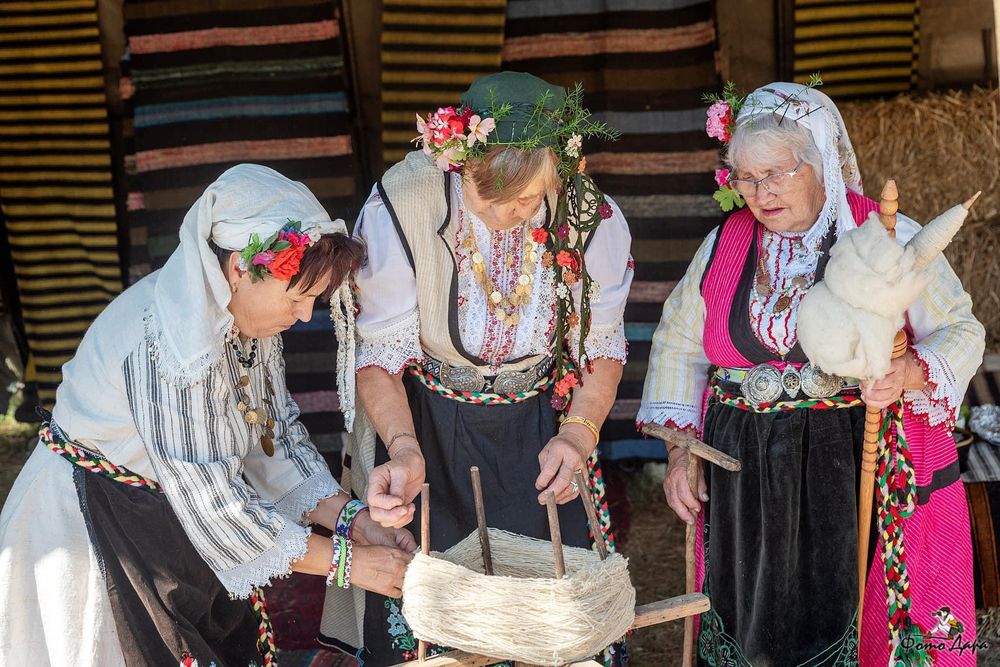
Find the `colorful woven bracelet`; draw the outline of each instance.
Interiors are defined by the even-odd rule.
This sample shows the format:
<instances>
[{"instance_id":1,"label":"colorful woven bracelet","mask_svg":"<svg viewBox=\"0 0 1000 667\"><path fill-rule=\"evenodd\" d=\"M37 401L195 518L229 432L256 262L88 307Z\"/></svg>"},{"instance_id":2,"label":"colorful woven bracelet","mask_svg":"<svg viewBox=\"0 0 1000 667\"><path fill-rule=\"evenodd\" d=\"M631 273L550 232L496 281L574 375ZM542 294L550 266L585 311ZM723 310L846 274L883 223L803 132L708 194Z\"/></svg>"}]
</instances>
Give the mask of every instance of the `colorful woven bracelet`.
<instances>
[{"instance_id":1,"label":"colorful woven bracelet","mask_svg":"<svg viewBox=\"0 0 1000 667\"><path fill-rule=\"evenodd\" d=\"M338 579L339 563L341 559L343 550L346 550L346 541L342 538L338 536L333 536L332 539L333 552L331 560L331 565L328 573L326 582L328 587L336 584Z\"/></svg>"},{"instance_id":2,"label":"colorful woven bracelet","mask_svg":"<svg viewBox=\"0 0 1000 667\"><path fill-rule=\"evenodd\" d=\"M338 517L335 529L336 535L346 538L350 538L353 524L360 512L368 509L368 506L363 502L359 500L350 500L343 507Z\"/></svg>"},{"instance_id":3,"label":"colorful woven bracelet","mask_svg":"<svg viewBox=\"0 0 1000 667\"><path fill-rule=\"evenodd\" d=\"M351 569L353 557L353 542L350 540L346 540L346 554L343 578L339 585L344 589L348 589L350 585Z\"/></svg>"}]
</instances>

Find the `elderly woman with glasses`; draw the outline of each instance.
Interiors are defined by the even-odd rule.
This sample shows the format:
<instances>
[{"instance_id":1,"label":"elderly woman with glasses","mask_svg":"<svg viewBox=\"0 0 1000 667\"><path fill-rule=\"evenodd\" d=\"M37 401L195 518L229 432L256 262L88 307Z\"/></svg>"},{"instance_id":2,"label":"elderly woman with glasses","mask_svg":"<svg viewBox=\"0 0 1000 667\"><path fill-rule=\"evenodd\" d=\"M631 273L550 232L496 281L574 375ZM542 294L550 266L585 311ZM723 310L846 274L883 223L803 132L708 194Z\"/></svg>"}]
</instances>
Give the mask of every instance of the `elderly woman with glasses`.
<instances>
[{"instance_id":1,"label":"elderly woman with glasses","mask_svg":"<svg viewBox=\"0 0 1000 667\"><path fill-rule=\"evenodd\" d=\"M878 205L863 195L854 154L839 112L829 98L811 87L777 83L754 91L738 109L721 101L710 110L708 132L727 143L727 160L732 171L718 199L746 205L709 234L666 303L654 338L638 421L694 432L711 446L742 461L741 472L703 469L696 493L687 485L687 453L673 447L663 487L669 506L688 524L699 523L697 555L699 587L712 599L712 610L700 618L698 652L709 665L886 665L891 657L915 665L929 653L920 636L936 626L935 614L945 607L964 625L966 641L975 637L968 519L951 429L967 385L983 357L984 329L971 313L971 300L943 256L931 263L931 284L907 313L908 352L892 362L891 373L871 385L826 374L808 360L797 340L797 317L802 297L823 277L830 248L844 232L861 224ZM906 553L883 554L885 539L880 525L865 591L863 637L857 638L857 490L866 405L882 408L901 400L909 450L899 454L915 472L909 496L916 499L911 515L896 523L905 538ZM970 652L931 650L935 664L975 664ZM905 243L920 227L900 215L898 239ZM893 507L888 515L905 517L908 511ZM909 587L887 587L886 582L909 581Z\"/></svg>"}]
</instances>

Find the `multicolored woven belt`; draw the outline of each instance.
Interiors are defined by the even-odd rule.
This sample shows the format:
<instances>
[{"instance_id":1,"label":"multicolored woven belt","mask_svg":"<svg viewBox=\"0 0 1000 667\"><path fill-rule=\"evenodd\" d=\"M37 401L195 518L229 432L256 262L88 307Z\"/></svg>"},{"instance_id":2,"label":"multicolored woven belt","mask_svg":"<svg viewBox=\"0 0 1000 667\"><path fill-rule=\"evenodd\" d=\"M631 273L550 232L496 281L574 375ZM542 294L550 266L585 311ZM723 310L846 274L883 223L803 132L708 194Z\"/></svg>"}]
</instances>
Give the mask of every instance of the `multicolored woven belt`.
<instances>
[{"instance_id":1,"label":"multicolored woven belt","mask_svg":"<svg viewBox=\"0 0 1000 667\"><path fill-rule=\"evenodd\" d=\"M155 493L163 493L162 487L156 482L121 466L115 465L94 452L68 441L55 423L43 423L39 430L39 440L55 453L70 462L88 471L133 487L144 488ZM276 647L273 635L273 629L267 609L263 590L258 588L250 595L249 602L258 620L258 630L257 645L262 657L262 667L276 667Z\"/></svg>"},{"instance_id":2,"label":"multicolored woven belt","mask_svg":"<svg viewBox=\"0 0 1000 667\"><path fill-rule=\"evenodd\" d=\"M547 375L536 382L530 390L513 394L500 394L458 391L449 388L443 385L438 378L417 364L410 364L407 369L408 373L418 378L423 385L443 397L466 403L485 405L506 405L518 403L536 396L548 389L554 382L551 375Z\"/></svg>"},{"instance_id":3,"label":"multicolored woven belt","mask_svg":"<svg viewBox=\"0 0 1000 667\"><path fill-rule=\"evenodd\" d=\"M720 385L713 383L711 387L712 398L722 404L746 411L758 413L771 413L803 409L841 409L865 405L857 390L849 390L828 398L809 398L801 400L780 401L772 403L762 403L756 404L737 394L726 392Z\"/></svg>"}]
</instances>

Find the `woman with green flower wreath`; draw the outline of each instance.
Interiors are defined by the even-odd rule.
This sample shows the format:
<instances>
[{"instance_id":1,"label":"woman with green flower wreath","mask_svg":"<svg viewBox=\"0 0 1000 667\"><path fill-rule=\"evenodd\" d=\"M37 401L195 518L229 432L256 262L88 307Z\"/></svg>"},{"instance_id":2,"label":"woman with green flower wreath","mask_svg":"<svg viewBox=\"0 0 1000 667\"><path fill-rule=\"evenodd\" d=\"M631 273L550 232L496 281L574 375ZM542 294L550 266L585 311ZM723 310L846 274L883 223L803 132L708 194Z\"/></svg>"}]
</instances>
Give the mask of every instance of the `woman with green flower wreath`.
<instances>
[{"instance_id":1,"label":"woman with green flower wreath","mask_svg":"<svg viewBox=\"0 0 1000 667\"><path fill-rule=\"evenodd\" d=\"M329 581L397 595L415 542L405 530L383 528L343 492L309 438L286 384L280 333L298 321L311 319L316 298L330 299L336 333L346 358L353 347L353 302L347 280L363 259L363 246L347 234L343 220L333 220L307 188L264 166L241 164L223 173L190 208L180 229L180 245L163 266L118 296L95 320L63 374L52 415L40 431L40 441L15 482L0 517L0 665L262 667L273 663L275 648L260 587L293 571L326 576ZM353 397L353 369L340 364L340 388ZM336 532L332 539L311 532L313 522ZM351 425L351 401L344 400L345 421Z\"/></svg>"},{"instance_id":2,"label":"woman with green flower wreath","mask_svg":"<svg viewBox=\"0 0 1000 667\"><path fill-rule=\"evenodd\" d=\"M580 88L570 92L525 73L503 72L476 80L462 97L460 108L445 107L418 122L422 147L389 170L373 189L355 230L369 248L368 263L357 273L359 415L353 441L350 481L355 495L368 498L372 517L386 526L419 525L419 510L413 502L424 481L431 483L431 548L446 550L477 528L469 466L480 467L488 526L538 538L549 538L543 496L553 491L560 506L563 542L575 546L591 546L580 492L604 504L595 453L599 430L612 405L626 357L623 312L632 277L629 230L620 210L583 174L582 138L616 136L582 109ZM365 665L390 665L416 656L416 644L400 613L399 601L368 594L359 653ZM591 486L578 489L573 473L590 468ZM620 648L610 648L605 659L616 664L624 658ZM324 634L344 634L334 629L329 611ZM607 523L598 538L612 543Z\"/></svg>"}]
</instances>

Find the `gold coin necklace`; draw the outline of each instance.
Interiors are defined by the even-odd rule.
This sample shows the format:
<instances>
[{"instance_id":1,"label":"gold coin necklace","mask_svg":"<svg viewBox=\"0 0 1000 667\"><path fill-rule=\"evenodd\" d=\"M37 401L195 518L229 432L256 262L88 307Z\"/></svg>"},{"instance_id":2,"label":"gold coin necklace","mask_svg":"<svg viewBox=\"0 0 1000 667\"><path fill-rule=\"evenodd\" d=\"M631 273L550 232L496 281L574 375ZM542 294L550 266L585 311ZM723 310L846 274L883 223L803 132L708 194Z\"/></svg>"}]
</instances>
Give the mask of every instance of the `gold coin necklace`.
<instances>
[{"instance_id":1,"label":"gold coin necklace","mask_svg":"<svg viewBox=\"0 0 1000 667\"><path fill-rule=\"evenodd\" d=\"M755 279L755 290L765 301L772 296L775 290L771 283L771 276L766 264L765 250L761 248ZM788 308L791 303L790 292L805 289L808 285L807 279L803 276L797 276L792 280L791 285L781 289L782 293L775 302L773 312L779 314Z\"/></svg>"},{"instance_id":2,"label":"gold coin necklace","mask_svg":"<svg viewBox=\"0 0 1000 667\"><path fill-rule=\"evenodd\" d=\"M250 384L249 370L253 367L256 360L257 350L257 339L252 339L251 344L251 352L246 357L235 340L231 340L231 346L239 364L246 370L240 376L237 389L238 407L246 423L253 427L259 426L263 431L260 440L261 447L265 454L270 457L274 455L274 431L275 421L267 412L263 406L257 407L252 407L250 398L247 392ZM262 402L273 407L274 388L265 369L265 375L264 382L268 395Z\"/></svg>"},{"instance_id":3,"label":"gold coin necklace","mask_svg":"<svg viewBox=\"0 0 1000 667\"><path fill-rule=\"evenodd\" d=\"M505 295L489 276L485 260L479 249L474 227L470 225L469 239L473 272L477 283L486 295L488 309L497 320L509 326L517 326L520 316L520 311L529 303L533 288L535 267L538 259L537 244L530 238L525 240L523 246L524 252L522 265L513 294ZM508 258L509 264L514 260Z\"/></svg>"}]
</instances>

